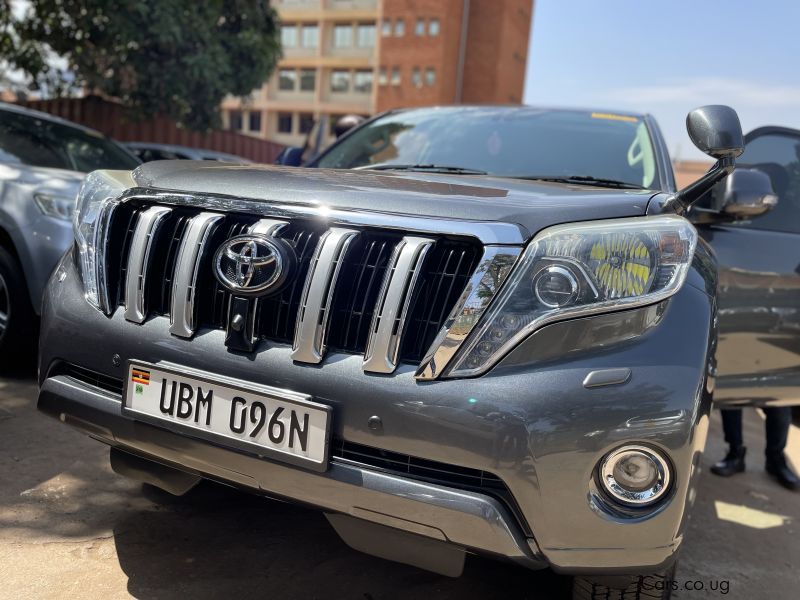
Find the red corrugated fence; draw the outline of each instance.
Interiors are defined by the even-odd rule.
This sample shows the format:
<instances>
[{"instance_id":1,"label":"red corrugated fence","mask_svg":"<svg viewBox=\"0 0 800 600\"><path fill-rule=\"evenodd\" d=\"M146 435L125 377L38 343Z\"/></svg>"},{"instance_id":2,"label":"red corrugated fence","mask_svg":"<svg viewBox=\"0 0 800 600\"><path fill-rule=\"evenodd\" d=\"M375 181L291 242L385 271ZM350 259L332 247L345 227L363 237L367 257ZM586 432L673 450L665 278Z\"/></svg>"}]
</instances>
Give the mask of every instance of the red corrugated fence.
<instances>
[{"instance_id":1,"label":"red corrugated fence","mask_svg":"<svg viewBox=\"0 0 800 600\"><path fill-rule=\"evenodd\" d=\"M35 100L24 103L27 107L55 115L97 130L121 142L133 141L172 144L206 149L235 154L260 163L272 163L277 155L283 147L279 144L229 131L213 130L207 133L200 133L180 128L171 119L161 116L139 121L135 120L121 104L95 96L89 96L82 98L69 98L46 100Z\"/></svg>"}]
</instances>

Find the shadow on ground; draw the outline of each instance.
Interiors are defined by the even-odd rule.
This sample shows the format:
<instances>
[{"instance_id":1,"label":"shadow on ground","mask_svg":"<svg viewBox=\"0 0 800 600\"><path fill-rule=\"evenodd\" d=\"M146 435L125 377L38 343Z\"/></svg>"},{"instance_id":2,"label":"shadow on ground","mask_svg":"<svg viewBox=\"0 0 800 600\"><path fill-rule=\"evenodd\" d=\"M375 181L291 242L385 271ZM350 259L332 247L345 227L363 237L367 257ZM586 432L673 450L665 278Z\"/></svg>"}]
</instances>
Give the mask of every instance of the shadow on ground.
<instances>
[{"instance_id":1,"label":"shadow on ground","mask_svg":"<svg viewBox=\"0 0 800 600\"><path fill-rule=\"evenodd\" d=\"M223 596L245 595L249 597L325 598L564 598L569 596L569 581L547 572L532 572L511 565L473 557L468 559L464 575L456 579L439 576L419 569L389 562L356 552L343 544L320 512L246 494L219 485L204 483L182 498L174 498L154 488L143 487L146 496L157 503L158 509L128 513L114 526L114 538L120 566L128 577L128 592L138 598L217 598Z\"/></svg>"}]
</instances>

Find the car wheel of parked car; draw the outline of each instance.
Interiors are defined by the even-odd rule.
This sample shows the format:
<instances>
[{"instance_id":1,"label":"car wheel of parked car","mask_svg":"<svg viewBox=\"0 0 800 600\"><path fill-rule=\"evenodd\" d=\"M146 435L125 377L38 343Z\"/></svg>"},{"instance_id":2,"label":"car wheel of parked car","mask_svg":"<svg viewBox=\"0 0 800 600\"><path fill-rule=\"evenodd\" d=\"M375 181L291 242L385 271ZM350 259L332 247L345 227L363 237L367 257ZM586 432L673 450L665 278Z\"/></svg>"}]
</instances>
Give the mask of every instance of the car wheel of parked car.
<instances>
[{"instance_id":1,"label":"car wheel of parked car","mask_svg":"<svg viewBox=\"0 0 800 600\"><path fill-rule=\"evenodd\" d=\"M23 274L16 258L4 249L0 247L0 360L4 363L26 356L35 348L38 338L38 329L35 314L32 308Z\"/></svg>"},{"instance_id":2,"label":"car wheel of parked car","mask_svg":"<svg viewBox=\"0 0 800 600\"><path fill-rule=\"evenodd\" d=\"M604 577L574 577L573 582L573 600L616 600L640 600L651 599L666 600L671 597L674 579L675 564L670 569L664 572L640 576Z\"/></svg>"}]
</instances>

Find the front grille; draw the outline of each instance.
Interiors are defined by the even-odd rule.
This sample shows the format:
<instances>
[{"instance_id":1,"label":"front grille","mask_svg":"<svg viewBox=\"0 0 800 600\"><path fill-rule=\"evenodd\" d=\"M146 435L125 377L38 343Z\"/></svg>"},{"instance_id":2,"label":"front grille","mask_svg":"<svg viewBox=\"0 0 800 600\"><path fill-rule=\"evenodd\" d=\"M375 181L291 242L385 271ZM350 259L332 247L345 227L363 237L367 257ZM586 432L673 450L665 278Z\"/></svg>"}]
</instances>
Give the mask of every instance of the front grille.
<instances>
[{"instance_id":1,"label":"front grille","mask_svg":"<svg viewBox=\"0 0 800 600\"><path fill-rule=\"evenodd\" d=\"M316 221L298 219L286 221L271 234L288 242L296 254L297 264L291 279L278 293L260 298L253 306L252 335L254 342L265 340L297 345L299 313L316 308L317 313L308 313L308 319L318 321L322 340L316 349L320 358L327 349L363 355L368 349L371 337L379 334L376 324L383 317L378 308L385 305L389 276L405 277L415 285L406 290L401 303L405 312L400 316L390 311L383 311L395 320L389 337L396 337L387 351L389 364L404 362L419 364L464 290L482 255L482 246L472 241L443 236L408 237L402 232L366 226L346 233L353 238L341 247L342 254L335 259L337 277L326 291L331 299L315 307L304 295L309 277L325 277L315 257L330 231L326 225ZM175 206L153 229L149 238L148 257L141 295L145 315L170 317L179 255L192 220L202 212L201 208ZM213 224L198 255L197 274L193 302L193 329L227 329L231 294L214 276L213 258L215 251L226 239L249 231L259 217L237 213L225 213ZM108 295L113 305L126 305L128 266L140 215L155 204L135 200L122 203L114 212L109 227L106 262ZM413 273L395 273L395 266L402 263L401 250L409 239L423 249L421 262L414 262ZM300 362L320 362L302 357L293 357ZM319 267L312 273L312 264Z\"/></svg>"}]
</instances>

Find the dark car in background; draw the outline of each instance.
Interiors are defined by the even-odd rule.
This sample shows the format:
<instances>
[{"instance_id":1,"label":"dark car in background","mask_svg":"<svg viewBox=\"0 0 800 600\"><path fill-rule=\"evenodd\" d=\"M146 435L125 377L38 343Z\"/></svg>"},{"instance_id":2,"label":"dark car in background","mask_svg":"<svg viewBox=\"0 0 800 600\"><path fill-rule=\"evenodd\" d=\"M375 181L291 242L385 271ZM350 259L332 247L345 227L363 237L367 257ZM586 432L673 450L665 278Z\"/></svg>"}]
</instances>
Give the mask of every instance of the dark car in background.
<instances>
[{"instance_id":1,"label":"dark car in background","mask_svg":"<svg viewBox=\"0 0 800 600\"><path fill-rule=\"evenodd\" d=\"M710 248L682 214L717 182L730 178L743 142L737 115L728 107L714 106L691 112L687 127L694 142L719 162L702 180L678 192L663 139L652 116L627 113L506 107L449 107L391 112L350 130L306 169L177 161L150 162L131 171L98 171L88 176L79 195L74 244L50 280L43 311L39 409L109 445L115 471L182 494L206 477L322 509L342 539L358 550L450 575L460 574L467 553L483 553L534 569L549 567L575 577L575 598L667 597L694 490L709 422L717 335L717 270ZM715 210L705 216L723 221L768 210L768 193L736 176Z\"/></svg>"},{"instance_id":2,"label":"dark car in background","mask_svg":"<svg viewBox=\"0 0 800 600\"><path fill-rule=\"evenodd\" d=\"M253 163L251 160L232 154L205 149L176 145L147 142L126 142L125 146L143 162L148 162L156 160L205 160L239 164Z\"/></svg>"},{"instance_id":3,"label":"dark car in background","mask_svg":"<svg viewBox=\"0 0 800 600\"><path fill-rule=\"evenodd\" d=\"M10 104L0 103L0 360L17 357L22 349L34 348L37 340L36 327L44 285L59 259L72 243L72 220L77 192L87 172L105 168L118 169L132 169L141 163L129 151L99 132L51 115Z\"/></svg>"}]
</instances>

